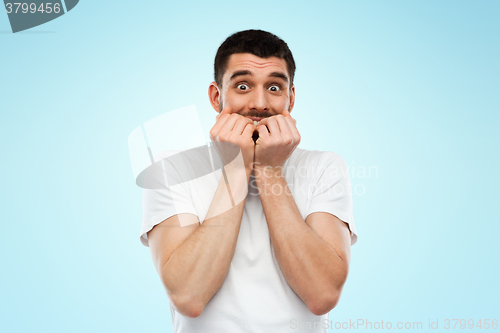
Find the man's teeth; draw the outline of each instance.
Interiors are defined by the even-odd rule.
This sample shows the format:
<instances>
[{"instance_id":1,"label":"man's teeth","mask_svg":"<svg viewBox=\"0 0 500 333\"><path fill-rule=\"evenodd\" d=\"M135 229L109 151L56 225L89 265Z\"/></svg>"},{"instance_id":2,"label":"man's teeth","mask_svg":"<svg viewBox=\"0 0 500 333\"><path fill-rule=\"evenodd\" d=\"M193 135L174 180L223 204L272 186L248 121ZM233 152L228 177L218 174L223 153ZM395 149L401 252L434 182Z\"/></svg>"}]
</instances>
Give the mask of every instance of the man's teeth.
<instances>
[{"instance_id":1,"label":"man's teeth","mask_svg":"<svg viewBox=\"0 0 500 333\"><path fill-rule=\"evenodd\" d=\"M254 125L257 126L259 122L254 120Z\"/></svg>"}]
</instances>

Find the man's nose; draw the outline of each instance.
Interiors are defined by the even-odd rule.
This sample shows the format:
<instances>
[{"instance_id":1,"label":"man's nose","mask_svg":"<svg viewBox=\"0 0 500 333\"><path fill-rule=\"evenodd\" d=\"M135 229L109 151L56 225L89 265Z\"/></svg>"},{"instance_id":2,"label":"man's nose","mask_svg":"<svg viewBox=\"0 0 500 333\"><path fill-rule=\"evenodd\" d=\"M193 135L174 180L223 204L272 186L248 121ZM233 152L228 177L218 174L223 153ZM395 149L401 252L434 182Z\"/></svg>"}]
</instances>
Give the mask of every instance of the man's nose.
<instances>
[{"instance_id":1,"label":"man's nose","mask_svg":"<svg viewBox=\"0 0 500 333\"><path fill-rule=\"evenodd\" d=\"M260 112L268 112L269 110L269 105L265 89L256 89L252 95L249 104L249 109L254 110Z\"/></svg>"}]
</instances>

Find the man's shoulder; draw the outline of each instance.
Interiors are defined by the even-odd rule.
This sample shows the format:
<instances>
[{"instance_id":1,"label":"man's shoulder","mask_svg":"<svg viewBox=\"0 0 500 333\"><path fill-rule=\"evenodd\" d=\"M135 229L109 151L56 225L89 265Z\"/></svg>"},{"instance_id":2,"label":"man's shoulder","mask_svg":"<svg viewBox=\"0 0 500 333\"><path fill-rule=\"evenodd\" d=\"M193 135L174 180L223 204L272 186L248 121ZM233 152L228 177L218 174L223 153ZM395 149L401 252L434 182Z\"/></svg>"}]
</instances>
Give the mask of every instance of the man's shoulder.
<instances>
[{"instance_id":1,"label":"man's shoulder","mask_svg":"<svg viewBox=\"0 0 500 333\"><path fill-rule=\"evenodd\" d=\"M335 152L331 151L326 151L303 149L297 147L287 161L289 166L295 165L306 165L312 167L322 167L331 165L346 166L346 163L342 156Z\"/></svg>"}]
</instances>

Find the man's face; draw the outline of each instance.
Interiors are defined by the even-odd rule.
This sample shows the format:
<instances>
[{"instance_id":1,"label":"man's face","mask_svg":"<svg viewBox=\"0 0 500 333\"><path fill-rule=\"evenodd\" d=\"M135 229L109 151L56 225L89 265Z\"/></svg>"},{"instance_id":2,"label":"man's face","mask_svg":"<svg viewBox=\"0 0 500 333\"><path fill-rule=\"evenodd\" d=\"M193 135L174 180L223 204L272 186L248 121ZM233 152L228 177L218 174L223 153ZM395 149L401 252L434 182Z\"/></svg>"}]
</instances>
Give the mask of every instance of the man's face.
<instances>
[{"instance_id":1,"label":"man's face","mask_svg":"<svg viewBox=\"0 0 500 333\"><path fill-rule=\"evenodd\" d=\"M290 77L287 71L286 61L277 57L263 58L247 53L237 53L230 56L228 63L227 69L223 77L222 90L213 81L209 88L209 94L212 105L216 111L220 111L227 106L231 107L231 113L237 113L241 115L257 121L261 119L280 114L285 110L291 111L294 104L295 87L290 90Z\"/></svg>"}]
</instances>

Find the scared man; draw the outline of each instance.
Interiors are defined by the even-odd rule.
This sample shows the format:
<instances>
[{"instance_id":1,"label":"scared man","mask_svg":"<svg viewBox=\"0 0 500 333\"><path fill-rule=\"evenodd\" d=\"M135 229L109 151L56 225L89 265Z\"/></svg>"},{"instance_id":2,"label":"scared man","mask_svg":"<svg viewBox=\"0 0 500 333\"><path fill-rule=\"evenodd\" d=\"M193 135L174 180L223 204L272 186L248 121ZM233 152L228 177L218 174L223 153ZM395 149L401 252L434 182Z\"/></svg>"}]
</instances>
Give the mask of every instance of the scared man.
<instances>
[{"instance_id":1,"label":"scared man","mask_svg":"<svg viewBox=\"0 0 500 333\"><path fill-rule=\"evenodd\" d=\"M141 241L150 248L154 263L170 301L174 332L327 332L328 314L338 303L348 275L350 260L350 247L357 239L352 213L352 198L348 167L342 157L332 152L313 151L297 148L301 136L291 115L295 100L295 62L287 44L275 35L261 30L246 30L231 35L220 46L214 59L215 80L209 87L210 104L219 113L210 132L210 139L221 147L226 143L238 146L243 160L239 166L226 165L224 175L211 193L208 211L196 202L194 193L184 193L183 209L170 209L174 204L171 196L160 191L144 189L143 202L144 213Z\"/></svg>"}]
</instances>

